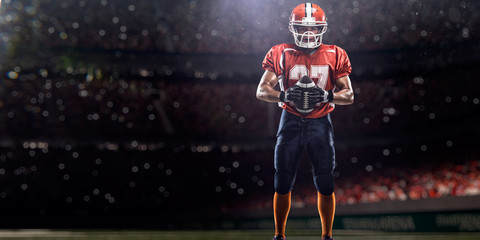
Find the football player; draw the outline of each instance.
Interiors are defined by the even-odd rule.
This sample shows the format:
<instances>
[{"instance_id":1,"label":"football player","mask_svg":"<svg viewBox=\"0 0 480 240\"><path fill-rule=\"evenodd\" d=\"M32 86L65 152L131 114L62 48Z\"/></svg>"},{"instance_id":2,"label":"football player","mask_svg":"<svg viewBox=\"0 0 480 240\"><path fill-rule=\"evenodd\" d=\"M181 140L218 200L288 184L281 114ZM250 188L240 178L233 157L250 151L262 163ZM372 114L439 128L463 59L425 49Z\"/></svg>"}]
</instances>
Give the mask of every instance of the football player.
<instances>
[{"instance_id":1,"label":"football player","mask_svg":"<svg viewBox=\"0 0 480 240\"><path fill-rule=\"evenodd\" d=\"M336 105L348 105L353 103L354 96L349 75L352 69L349 59L345 51L338 46L322 44L322 38L327 29L327 20L324 12L317 4L305 3L294 8L289 19L289 30L293 34L294 44L280 44L272 47L266 55L263 61L262 66L265 71L259 83L256 94L257 98L269 102L278 102L283 109L278 128L274 159L275 174L274 179L274 193L273 203L275 226L274 240L285 240L285 227L291 203L291 192L294 186L298 167L303 152L306 152L312 167L313 179L317 192L317 205L322 224L322 236L323 240L332 239L332 229L335 210L334 179L333 173L335 165L334 138L332 124L329 113L333 111ZM299 114L293 103L300 100L302 94L298 87L293 87L297 81L305 76L311 78L316 85L308 101L315 107L308 115ZM278 82L280 91L274 89Z\"/></svg>"}]
</instances>

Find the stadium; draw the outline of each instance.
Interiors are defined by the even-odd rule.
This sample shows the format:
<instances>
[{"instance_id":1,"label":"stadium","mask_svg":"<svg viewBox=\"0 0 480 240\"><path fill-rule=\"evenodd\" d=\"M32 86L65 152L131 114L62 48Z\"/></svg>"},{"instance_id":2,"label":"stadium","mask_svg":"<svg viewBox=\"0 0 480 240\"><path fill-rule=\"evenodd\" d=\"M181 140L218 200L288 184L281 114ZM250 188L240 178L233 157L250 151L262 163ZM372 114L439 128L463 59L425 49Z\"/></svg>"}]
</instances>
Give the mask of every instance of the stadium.
<instances>
[{"instance_id":1,"label":"stadium","mask_svg":"<svg viewBox=\"0 0 480 240\"><path fill-rule=\"evenodd\" d=\"M1 0L0 11L0 239L271 239L274 229L272 206L275 144L281 109L275 104L259 101L254 95L263 72L262 61L272 45L294 41L287 27L292 8L305 1L261 0L195 0ZM337 106L331 115L335 131L336 165L334 175L337 208L333 228L336 239L479 239L480 225L480 111L480 89L476 79L480 72L480 3L476 1L416 0L354 0L340 1L310 1L321 6L328 18L328 29L323 38L324 43L338 45L347 51L354 71L350 74L356 102L347 106ZM303 159L297 176L287 228L291 233L287 239L320 239L321 226L309 162Z\"/></svg>"}]
</instances>

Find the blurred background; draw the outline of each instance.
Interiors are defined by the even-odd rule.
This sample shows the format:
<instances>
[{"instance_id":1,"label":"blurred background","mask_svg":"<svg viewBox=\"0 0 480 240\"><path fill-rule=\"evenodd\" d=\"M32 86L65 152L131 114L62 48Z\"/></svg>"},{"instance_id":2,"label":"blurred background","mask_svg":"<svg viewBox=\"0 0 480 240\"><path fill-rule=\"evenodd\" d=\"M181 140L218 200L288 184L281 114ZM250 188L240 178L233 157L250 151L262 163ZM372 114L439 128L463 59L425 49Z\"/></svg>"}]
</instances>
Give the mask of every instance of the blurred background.
<instances>
[{"instance_id":1,"label":"blurred background","mask_svg":"<svg viewBox=\"0 0 480 240\"><path fill-rule=\"evenodd\" d=\"M273 151L280 110L276 105L255 99L256 88L262 74L261 61L271 46L293 40L288 28L288 18L292 9L303 1L257 0L176 0L1 0L0 14L0 228L124 227L141 228L273 228L272 198L273 194ZM348 106L338 106L332 114L336 141L336 179L337 215L334 228L343 229L480 231L480 127L480 100L478 78L480 62L480 5L479 1L413 0L400 1L362 0L337 1L311 1L323 8L328 18L328 30L323 39L324 43L338 45L348 52L353 68L351 79L355 94L355 104ZM308 162L304 160L294 190L290 226L318 228L319 224L315 191Z\"/></svg>"}]
</instances>

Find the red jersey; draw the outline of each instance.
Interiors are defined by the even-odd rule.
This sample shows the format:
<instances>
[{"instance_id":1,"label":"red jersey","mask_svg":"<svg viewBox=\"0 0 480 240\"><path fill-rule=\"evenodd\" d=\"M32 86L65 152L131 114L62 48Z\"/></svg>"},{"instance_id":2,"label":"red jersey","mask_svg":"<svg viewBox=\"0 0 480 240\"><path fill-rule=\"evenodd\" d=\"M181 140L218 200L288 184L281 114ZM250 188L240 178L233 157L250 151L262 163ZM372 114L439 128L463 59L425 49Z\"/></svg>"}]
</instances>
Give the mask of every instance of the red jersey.
<instances>
[{"instance_id":1,"label":"red jersey","mask_svg":"<svg viewBox=\"0 0 480 240\"><path fill-rule=\"evenodd\" d=\"M333 45L327 45L323 44L312 53L300 50L293 44L280 44L271 48L264 58L262 65L263 69L271 71L275 73L279 79L280 90L285 91L296 83L302 77L306 75L310 77L315 83L319 87L327 91L334 90L336 80L350 74L352 70L350 61L346 52L340 47ZM288 104L280 103L280 106L289 112L302 117L311 118L316 118L324 116L334 110L335 106L333 103L324 103L317 105L312 112L305 116L297 112L293 104Z\"/></svg>"}]
</instances>

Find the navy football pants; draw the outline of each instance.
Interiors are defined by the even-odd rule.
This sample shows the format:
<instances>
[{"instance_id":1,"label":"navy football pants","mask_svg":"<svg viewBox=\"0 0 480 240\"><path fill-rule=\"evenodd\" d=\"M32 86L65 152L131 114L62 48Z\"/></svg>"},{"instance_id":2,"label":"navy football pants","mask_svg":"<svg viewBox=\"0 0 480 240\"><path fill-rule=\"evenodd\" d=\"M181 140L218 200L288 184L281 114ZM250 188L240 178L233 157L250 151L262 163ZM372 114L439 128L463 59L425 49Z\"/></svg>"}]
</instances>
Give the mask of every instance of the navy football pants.
<instances>
[{"instance_id":1,"label":"navy football pants","mask_svg":"<svg viewBox=\"0 0 480 240\"><path fill-rule=\"evenodd\" d=\"M329 114L320 118L302 118L283 110L278 129L274 163L275 165L274 188L276 193L285 194L292 190L295 182L297 171L303 153L305 150L311 164L314 183L318 191L324 195L329 195L333 193L334 189L334 180L333 173L335 165L334 139L333 132L333 128Z\"/></svg>"}]
</instances>

